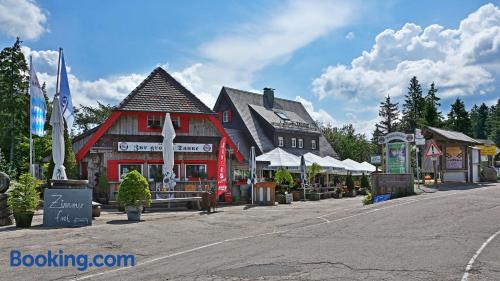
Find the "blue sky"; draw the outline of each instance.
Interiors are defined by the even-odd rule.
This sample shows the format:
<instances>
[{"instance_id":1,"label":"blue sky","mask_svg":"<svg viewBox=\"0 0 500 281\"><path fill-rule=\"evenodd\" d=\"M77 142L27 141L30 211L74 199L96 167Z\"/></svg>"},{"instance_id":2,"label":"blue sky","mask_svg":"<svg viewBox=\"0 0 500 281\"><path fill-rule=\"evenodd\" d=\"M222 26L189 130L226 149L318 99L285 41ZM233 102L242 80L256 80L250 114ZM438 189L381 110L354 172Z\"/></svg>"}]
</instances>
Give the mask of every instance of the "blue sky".
<instances>
[{"instance_id":1,"label":"blue sky","mask_svg":"<svg viewBox=\"0 0 500 281\"><path fill-rule=\"evenodd\" d=\"M222 85L260 92L263 87L275 87L277 96L302 101L315 119L337 125L353 123L360 132L370 134L377 119L377 106L384 95L389 94L401 102L411 75L417 75L425 91L431 82L435 81L442 97L442 111L447 114L451 102L458 96L464 99L469 107L474 103L484 102L491 104L499 97L500 53L500 13L498 1L244 1L50 1L0 0L0 48L11 45L16 35L23 37L24 53L33 55L40 81L46 81L53 93L58 47L63 47L70 74L70 84L76 104L93 104L96 100L116 104L159 64L212 107Z\"/></svg>"}]
</instances>

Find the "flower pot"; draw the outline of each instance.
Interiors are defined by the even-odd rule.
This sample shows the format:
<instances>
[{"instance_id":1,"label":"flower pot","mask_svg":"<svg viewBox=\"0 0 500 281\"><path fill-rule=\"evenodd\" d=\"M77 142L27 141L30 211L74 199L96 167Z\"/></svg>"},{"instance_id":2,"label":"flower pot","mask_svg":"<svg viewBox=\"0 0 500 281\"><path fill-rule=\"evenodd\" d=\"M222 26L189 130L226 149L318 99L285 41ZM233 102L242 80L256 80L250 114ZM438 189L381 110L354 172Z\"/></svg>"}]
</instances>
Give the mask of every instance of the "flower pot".
<instances>
[{"instance_id":1,"label":"flower pot","mask_svg":"<svg viewBox=\"0 0 500 281\"><path fill-rule=\"evenodd\" d=\"M316 201L321 199L321 195L319 193L315 193L311 192L312 193L307 194L307 197L309 200Z\"/></svg>"},{"instance_id":2,"label":"flower pot","mask_svg":"<svg viewBox=\"0 0 500 281\"><path fill-rule=\"evenodd\" d=\"M129 221L140 221L141 217L141 214L142 206L137 207L133 206L127 206L127 217Z\"/></svg>"},{"instance_id":3,"label":"flower pot","mask_svg":"<svg viewBox=\"0 0 500 281\"><path fill-rule=\"evenodd\" d=\"M293 192L292 190L293 201L300 201L301 199L301 191L295 190Z\"/></svg>"},{"instance_id":4,"label":"flower pot","mask_svg":"<svg viewBox=\"0 0 500 281\"><path fill-rule=\"evenodd\" d=\"M27 212L25 213L14 213L15 223L16 221L16 226L22 228L28 228L31 226L32 220L34 213L32 212Z\"/></svg>"}]
</instances>

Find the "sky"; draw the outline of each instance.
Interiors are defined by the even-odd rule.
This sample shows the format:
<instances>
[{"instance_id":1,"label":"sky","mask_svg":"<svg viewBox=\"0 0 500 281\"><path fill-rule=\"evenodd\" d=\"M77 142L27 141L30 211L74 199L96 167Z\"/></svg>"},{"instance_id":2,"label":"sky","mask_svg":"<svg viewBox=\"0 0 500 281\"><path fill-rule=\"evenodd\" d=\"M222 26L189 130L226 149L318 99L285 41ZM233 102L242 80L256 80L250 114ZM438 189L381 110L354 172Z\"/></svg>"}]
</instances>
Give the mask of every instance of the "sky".
<instances>
[{"instance_id":1,"label":"sky","mask_svg":"<svg viewBox=\"0 0 500 281\"><path fill-rule=\"evenodd\" d=\"M63 48L70 79L70 86L74 104L95 105L97 101L116 105L156 67L161 66L212 108L223 85L260 93L264 87L275 88L275 96L302 102L314 119L337 126L352 123L357 131L370 137L377 121L379 104L387 94L402 105L410 78L417 75L425 95L430 84L435 81L441 101L441 110L446 115L457 96L464 100L467 108L483 102L492 106L500 96L500 1L412 1L408 0L368 1L232 1L218 0L206 1L114 0L62 1L0 0L0 48L11 46L18 35L22 38L24 55L31 56L40 81L47 83L49 95L53 96L56 80L58 49Z\"/></svg>"}]
</instances>

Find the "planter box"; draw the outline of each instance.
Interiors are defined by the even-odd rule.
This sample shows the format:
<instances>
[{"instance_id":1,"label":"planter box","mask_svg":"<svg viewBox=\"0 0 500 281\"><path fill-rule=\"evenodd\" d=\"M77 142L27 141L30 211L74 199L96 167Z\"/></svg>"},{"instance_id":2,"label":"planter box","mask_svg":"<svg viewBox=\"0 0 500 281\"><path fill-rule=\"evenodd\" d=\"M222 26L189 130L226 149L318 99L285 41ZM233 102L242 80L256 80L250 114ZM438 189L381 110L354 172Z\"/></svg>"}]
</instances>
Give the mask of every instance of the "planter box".
<instances>
[{"instance_id":1,"label":"planter box","mask_svg":"<svg viewBox=\"0 0 500 281\"><path fill-rule=\"evenodd\" d=\"M289 193L290 194L285 194L285 204L291 204L293 200L293 195Z\"/></svg>"},{"instance_id":2,"label":"planter box","mask_svg":"<svg viewBox=\"0 0 500 281\"><path fill-rule=\"evenodd\" d=\"M300 201L301 199L301 193L302 193L304 192L294 190L293 192L292 190L293 201Z\"/></svg>"},{"instance_id":3,"label":"planter box","mask_svg":"<svg viewBox=\"0 0 500 281\"><path fill-rule=\"evenodd\" d=\"M320 200L321 194L317 193L310 193L308 194L307 195L307 199L314 201Z\"/></svg>"}]
</instances>

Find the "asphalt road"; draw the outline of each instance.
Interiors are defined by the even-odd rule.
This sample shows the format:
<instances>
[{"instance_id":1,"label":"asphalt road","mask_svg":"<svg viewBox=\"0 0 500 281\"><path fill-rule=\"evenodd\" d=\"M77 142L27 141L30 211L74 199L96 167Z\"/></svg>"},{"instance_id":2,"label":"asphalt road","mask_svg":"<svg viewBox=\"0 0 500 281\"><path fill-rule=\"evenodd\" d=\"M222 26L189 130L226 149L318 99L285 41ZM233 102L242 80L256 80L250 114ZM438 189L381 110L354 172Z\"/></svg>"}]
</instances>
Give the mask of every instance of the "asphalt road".
<instances>
[{"instance_id":1,"label":"asphalt road","mask_svg":"<svg viewBox=\"0 0 500 281\"><path fill-rule=\"evenodd\" d=\"M0 280L461 280L468 264L476 254L468 272L468 280L500 280L500 235L491 237L500 230L500 183L470 187L460 186L430 194L425 194L367 206L361 204L361 197L338 200L333 199L311 202L295 202L291 205L249 208L238 206L223 208L214 214L190 212L149 213L144 216L145 222L127 224L125 214L108 213L97 219L92 227L69 229L46 229L39 226L24 231L10 227L0 227ZM135 254L137 264L131 268L109 269L93 268L80 272L73 268L22 268L9 266L9 253L14 248L34 255L52 250L75 254L85 253L89 254L130 253Z\"/></svg>"}]
</instances>

